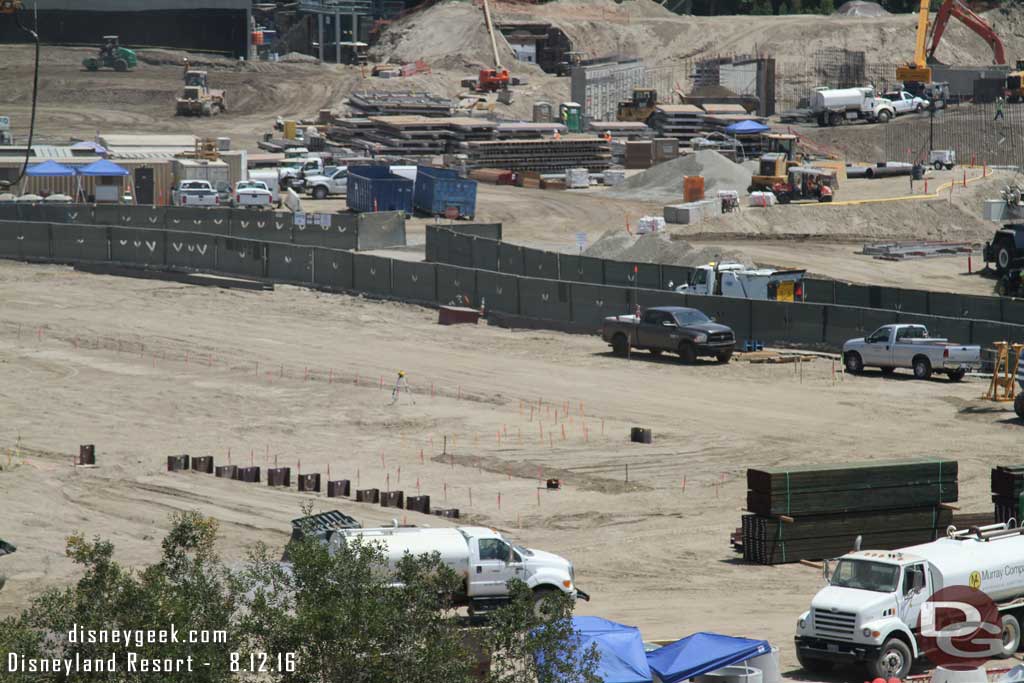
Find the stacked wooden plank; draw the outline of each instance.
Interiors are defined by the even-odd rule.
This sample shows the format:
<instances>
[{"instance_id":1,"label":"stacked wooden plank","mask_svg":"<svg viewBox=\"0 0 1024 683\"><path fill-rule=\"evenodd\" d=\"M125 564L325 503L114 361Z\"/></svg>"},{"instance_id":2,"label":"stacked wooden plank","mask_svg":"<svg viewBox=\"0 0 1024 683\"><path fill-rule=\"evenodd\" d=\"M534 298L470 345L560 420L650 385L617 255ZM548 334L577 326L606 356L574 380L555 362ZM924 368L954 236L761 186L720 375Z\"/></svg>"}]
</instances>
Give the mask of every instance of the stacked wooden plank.
<instances>
[{"instance_id":1,"label":"stacked wooden plank","mask_svg":"<svg viewBox=\"0 0 1024 683\"><path fill-rule=\"evenodd\" d=\"M564 136L567 132L567 127L561 123L547 122L507 122L497 125L495 136L499 140L530 139L535 140L546 136L550 137L557 133Z\"/></svg>"},{"instance_id":2,"label":"stacked wooden plank","mask_svg":"<svg viewBox=\"0 0 1024 683\"><path fill-rule=\"evenodd\" d=\"M348 105L356 117L380 116L385 115L447 117L451 115L455 103L447 98L438 97L426 92L403 91L399 92L362 91L353 93L349 96Z\"/></svg>"},{"instance_id":3,"label":"stacked wooden plank","mask_svg":"<svg viewBox=\"0 0 1024 683\"><path fill-rule=\"evenodd\" d=\"M957 461L934 459L916 459L823 466L810 466L747 470L747 514L742 517L742 546L745 559L765 565L835 557L852 549L856 537L861 535L863 548L888 549L928 542L944 534L952 519L951 503L958 499Z\"/></svg>"},{"instance_id":4,"label":"stacked wooden plank","mask_svg":"<svg viewBox=\"0 0 1024 683\"><path fill-rule=\"evenodd\" d=\"M1021 521L1022 503L1021 497L1024 492L1024 464L1014 465L997 466L991 470L991 491L996 522L1006 522L1012 519L1019 525Z\"/></svg>"},{"instance_id":5,"label":"stacked wooden plank","mask_svg":"<svg viewBox=\"0 0 1024 683\"><path fill-rule=\"evenodd\" d=\"M704 110L694 105L686 104L667 104L659 105L651 119L651 124L657 133L658 137L670 137L685 142L698 135L704 128Z\"/></svg>"},{"instance_id":6,"label":"stacked wooden plank","mask_svg":"<svg viewBox=\"0 0 1024 683\"><path fill-rule=\"evenodd\" d=\"M599 172L608 168L612 160L608 142L592 136L563 136L559 139L484 141L467 142L459 145L459 152L467 155L467 168L498 168L517 171L534 171L542 173L560 172L572 168L586 168L592 172Z\"/></svg>"},{"instance_id":7,"label":"stacked wooden plank","mask_svg":"<svg viewBox=\"0 0 1024 683\"><path fill-rule=\"evenodd\" d=\"M395 116L337 119L328 132L332 139L376 155L429 156L450 152L454 146L462 142L493 139L496 124L490 121L463 117L432 117L417 115Z\"/></svg>"}]
</instances>

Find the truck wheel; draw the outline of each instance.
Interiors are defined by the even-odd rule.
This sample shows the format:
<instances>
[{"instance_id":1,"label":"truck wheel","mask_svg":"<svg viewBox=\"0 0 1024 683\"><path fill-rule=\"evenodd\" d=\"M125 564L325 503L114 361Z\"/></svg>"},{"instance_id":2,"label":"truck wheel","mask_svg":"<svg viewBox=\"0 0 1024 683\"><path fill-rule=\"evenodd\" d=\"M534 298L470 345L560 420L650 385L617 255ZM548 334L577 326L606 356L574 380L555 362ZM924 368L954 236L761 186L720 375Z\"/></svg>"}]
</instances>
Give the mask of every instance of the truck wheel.
<instances>
[{"instance_id":1,"label":"truck wheel","mask_svg":"<svg viewBox=\"0 0 1024 683\"><path fill-rule=\"evenodd\" d=\"M920 103L918 103L915 108L915 113L920 113L924 111L924 105Z\"/></svg>"},{"instance_id":2,"label":"truck wheel","mask_svg":"<svg viewBox=\"0 0 1024 683\"><path fill-rule=\"evenodd\" d=\"M1016 414L1019 418L1024 419L1024 392L1016 396L1014 400L1014 410Z\"/></svg>"},{"instance_id":3,"label":"truck wheel","mask_svg":"<svg viewBox=\"0 0 1024 683\"><path fill-rule=\"evenodd\" d=\"M827 660L810 657L803 654L798 650L797 653L797 658L801 668L810 673L825 673L832 670L833 666L833 662Z\"/></svg>"},{"instance_id":4,"label":"truck wheel","mask_svg":"<svg viewBox=\"0 0 1024 683\"><path fill-rule=\"evenodd\" d=\"M916 379L922 380L926 380L930 378L932 373L932 369L931 364L928 358L924 356L918 356L913 359L913 372Z\"/></svg>"},{"instance_id":5,"label":"truck wheel","mask_svg":"<svg viewBox=\"0 0 1024 683\"><path fill-rule=\"evenodd\" d=\"M728 363L731 358L733 354L733 350L726 351L720 352L716 355L716 359L718 363L723 364Z\"/></svg>"},{"instance_id":6,"label":"truck wheel","mask_svg":"<svg viewBox=\"0 0 1024 683\"><path fill-rule=\"evenodd\" d=\"M1021 644L1021 632L1020 625L1016 617L1011 614L1007 613L1002 615L1002 640L1003 644L1002 651L997 658L1004 659L1009 658L1015 655Z\"/></svg>"},{"instance_id":7,"label":"truck wheel","mask_svg":"<svg viewBox=\"0 0 1024 683\"><path fill-rule=\"evenodd\" d=\"M619 333L612 338L612 348L615 355L624 357L628 354L629 348L629 344L625 334Z\"/></svg>"},{"instance_id":8,"label":"truck wheel","mask_svg":"<svg viewBox=\"0 0 1024 683\"><path fill-rule=\"evenodd\" d=\"M697 358L696 348L692 343L683 341L678 348L678 353L682 362L687 365L694 364Z\"/></svg>"},{"instance_id":9,"label":"truck wheel","mask_svg":"<svg viewBox=\"0 0 1024 683\"><path fill-rule=\"evenodd\" d=\"M128 64L126 60L120 58L115 60L113 66L116 72L126 72L128 68Z\"/></svg>"},{"instance_id":10,"label":"truck wheel","mask_svg":"<svg viewBox=\"0 0 1024 683\"><path fill-rule=\"evenodd\" d=\"M909 672L912 662L912 655L908 646L898 638L891 638L883 644L876 660L868 664L869 675L873 677L879 677L887 680L891 678L904 679Z\"/></svg>"},{"instance_id":11,"label":"truck wheel","mask_svg":"<svg viewBox=\"0 0 1024 683\"><path fill-rule=\"evenodd\" d=\"M855 352L848 352L844 358L844 362L847 372L853 374L858 374L863 371L864 367L862 359L859 353Z\"/></svg>"},{"instance_id":12,"label":"truck wheel","mask_svg":"<svg viewBox=\"0 0 1024 683\"><path fill-rule=\"evenodd\" d=\"M954 382L960 382L964 377L967 372L963 369L959 369L948 372L949 381Z\"/></svg>"},{"instance_id":13,"label":"truck wheel","mask_svg":"<svg viewBox=\"0 0 1024 683\"><path fill-rule=\"evenodd\" d=\"M933 165L934 170L939 171L943 170L944 166L942 162L940 161L935 161Z\"/></svg>"},{"instance_id":14,"label":"truck wheel","mask_svg":"<svg viewBox=\"0 0 1024 683\"><path fill-rule=\"evenodd\" d=\"M558 589L547 586L534 588L532 595L534 616L543 621L549 621L556 615L556 611L555 607L552 603Z\"/></svg>"},{"instance_id":15,"label":"truck wheel","mask_svg":"<svg viewBox=\"0 0 1024 683\"><path fill-rule=\"evenodd\" d=\"M878 122L884 124L889 122L891 115L887 110L879 111L877 118Z\"/></svg>"},{"instance_id":16,"label":"truck wheel","mask_svg":"<svg viewBox=\"0 0 1024 683\"><path fill-rule=\"evenodd\" d=\"M838 112L832 112L829 116L829 125L834 127L841 125L844 117Z\"/></svg>"},{"instance_id":17,"label":"truck wheel","mask_svg":"<svg viewBox=\"0 0 1024 683\"><path fill-rule=\"evenodd\" d=\"M322 186L318 186L313 189L312 194L313 198L318 200L322 200L327 198L328 192L326 188Z\"/></svg>"},{"instance_id":18,"label":"truck wheel","mask_svg":"<svg viewBox=\"0 0 1024 683\"><path fill-rule=\"evenodd\" d=\"M1006 240L1001 240L996 247L996 264L997 272L1001 273L1009 268L1013 260L1015 253L1015 248L1012 244L1008 244Z\"/></svg>"}]
</instances>

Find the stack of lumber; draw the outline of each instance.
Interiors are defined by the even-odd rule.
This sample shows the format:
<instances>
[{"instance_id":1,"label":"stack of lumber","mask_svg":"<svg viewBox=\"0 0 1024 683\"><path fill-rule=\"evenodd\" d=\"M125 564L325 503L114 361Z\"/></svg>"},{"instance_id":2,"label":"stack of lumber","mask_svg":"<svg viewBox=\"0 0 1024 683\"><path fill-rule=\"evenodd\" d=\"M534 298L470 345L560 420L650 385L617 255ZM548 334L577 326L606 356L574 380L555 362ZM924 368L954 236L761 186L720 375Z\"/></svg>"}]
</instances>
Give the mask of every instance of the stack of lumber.
<instances>
[{"instance_id":1,"label":"stack of lumber","mask_svg":"<svg viewBox=\"0 0 1024 683\"><path fill-rule=\"evenodd\" d=\"M561 172L571 168L586 168L591 172L602 172L611 165L610 145L605 141L591 136L564 136L560 139L481 141L461 143L458 151L467 156L467 169L486 168L498 168L517 171L535 171L541 173Z\"/></svg>"},{"instance_id":2,"label":"stack of lumber","mask_svg":"<svg viewBox=\"0 0 1024 683\"><path fill-rule=\"evenodd\" d=\"M560 135L566 135L567 127L561 123L547 122L505 122L498 125L496 129L496 138L502 140L524 139L535 140L547 136L553 136L556 132Z\"/></svg>"},{"instance_id":3,"label":"stack of lumber","mask_svg":"<svg viewBox=\"0 0 1024 683\"><path fill-rule=\"evenodd\" d=\"M809 466L747 470L747 514L742 517L742 547L745 560L765 564L773 564L834 557L851 550L857 536L861 536L864 549L890 549L928 542L942 535L952 522L952 503L958 499L958 466L956 461L933 459L915 459L825 466Z\"/></svg>"},{"instance_id":4,"label":"stack of lumber","mask_svg":"<svg viewBox=\"0 0 1024 683\"><path fill-rule=\"evenodd\" d=\"M658 137L668 137L677 139L683 142L687 142L692 138L697 136L704 127L704 110L695 105L685 104L666 104L659 105L651 119L652 126L657 131Z\"/></svg>"},{"instance_id":5,"label":"stack of lumber","mask_svg":"<svg viewBox=\"0 0 1024 683\"><path fill-rule=\"evenodd\" d=\"M1021 521L1022 503L1021 497L1024 492L1024 465L1015 465L997 466L991 470L991 491L996 522L1006 522L1011 519L1016 520L1018 527Z\"/></svg>"},{"instance_id":6,"label":"stack of lumber","mask_svg":"<svg viewBox=\"0 0 1024 683\"><path fill-rule=\"evenodd\" d=\"M395 115L360 118L337 119L329 132L332 139L376 155L427 156L443 154L462 142L493 139L496 123L489 121L463 117L432 117L416 115L399 116Z\"/></svg>"},{"instance_id":7,"label":"stack of lumber","mask_svg":"<svg viewBox=\"0 0 1024 683\"><path fill-rule=\"evenodd\" d=\"M362 91L352 93L347 103L354 116L361 117L388 115L442 117L450 117L455 103L447 98L438 97L426 92L415 92L411 91L395 92Z\"/></svg>"},{"instance_id":8,"label":"stack of lumber","mask_svg":"<svg viewBox=\"0 0 1024 683\"><path fill-rule=\"evenodd\" d=\"M603 135L609 131L615 139L646 139L651 137L653 133L652 129L642 122L619 122L613 121L609 122L597 121L588 123L587 130L598 135Z\"/></svg>"}]
</instances>

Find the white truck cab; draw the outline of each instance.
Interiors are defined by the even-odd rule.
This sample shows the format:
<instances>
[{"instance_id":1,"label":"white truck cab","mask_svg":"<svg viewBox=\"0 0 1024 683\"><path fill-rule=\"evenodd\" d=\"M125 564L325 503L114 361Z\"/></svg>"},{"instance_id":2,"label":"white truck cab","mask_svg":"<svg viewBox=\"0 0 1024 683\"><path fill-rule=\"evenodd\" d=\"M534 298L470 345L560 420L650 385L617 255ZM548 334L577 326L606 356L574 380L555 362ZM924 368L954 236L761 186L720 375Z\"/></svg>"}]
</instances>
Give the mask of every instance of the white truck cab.
<instances>
[{"instance_id":1,"label":"white truck cab","mask_svg":"<svg viewBox=\"0 0 1024 683\"><path fill-rule=\"evenodd\" d=\"M982 590L996 603L1002 617L1002 658L1014 655L1021 643L1020 624L1024 607L1024 536L1021 528L1010 528L1004 523L967 530L947 529L947 537L928 543L897 550L859 550L840 557L833 568L825 564L826 585L812 599L810 609L798 617L795 639L798 660L805 671L820 672L842 663L864 663L872 677L905 678L914 660L920 656L919 619L923 605L940 589L959 585Z\"/></svg>"},{"instance_id":2,"label":"white truck cab","mask_svg":"<svg viewBox=\"0 0 1024 683\"><path fill-rule=\"evenodd\" d=\"M517 545L507 540L497 531L484 527L435 528L405 527L386 527L382 528L341 530L330 539L331 544L344 542L348 538L361 537L364 541L381 543L390 568L394 569L398 561L406 554L418 555L438 552L443 562L464 578L463 604L479 609L485 609L487 604L507 600L509 580L519 579L532 589L537 601L554 590L574 598L589 600L589 596L576 587L573 564L558 555Z\"/></svg>"},{"instance_id":3,"label":"white truck cab","mask_svg":"<svg viewBox=\"0 0 1024 683\"><path fill-rule=\"evenodd\" d=\"M804 270L751 269L739 263L723 262L708 264L696 267L689 282L676 286L670 282L670 288L677 292L709 296L717 295L758 300L804 301L803 279L805 274Z\"/></svg>"}]
</instances>

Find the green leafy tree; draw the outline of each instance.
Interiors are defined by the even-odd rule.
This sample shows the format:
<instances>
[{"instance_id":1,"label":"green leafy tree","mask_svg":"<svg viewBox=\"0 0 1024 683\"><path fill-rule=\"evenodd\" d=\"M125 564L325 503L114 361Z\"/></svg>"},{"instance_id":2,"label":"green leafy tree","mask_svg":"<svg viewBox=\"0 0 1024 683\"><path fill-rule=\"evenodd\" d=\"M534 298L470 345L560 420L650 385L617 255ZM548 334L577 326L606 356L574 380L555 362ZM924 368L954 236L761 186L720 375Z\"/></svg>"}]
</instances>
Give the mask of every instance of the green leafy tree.
<instances>
[{"instance_id":1,"label":"green leafy tree","mask_svg":"<svg viewBox=\"0 0 1024 683\"><path fill-rule=\"evenodd\" d=\"M830 15L835 12L836 8L834 4L833 0L821 0L820 5L819 12L824 15Z\"/></svg>"}]
</instances>

